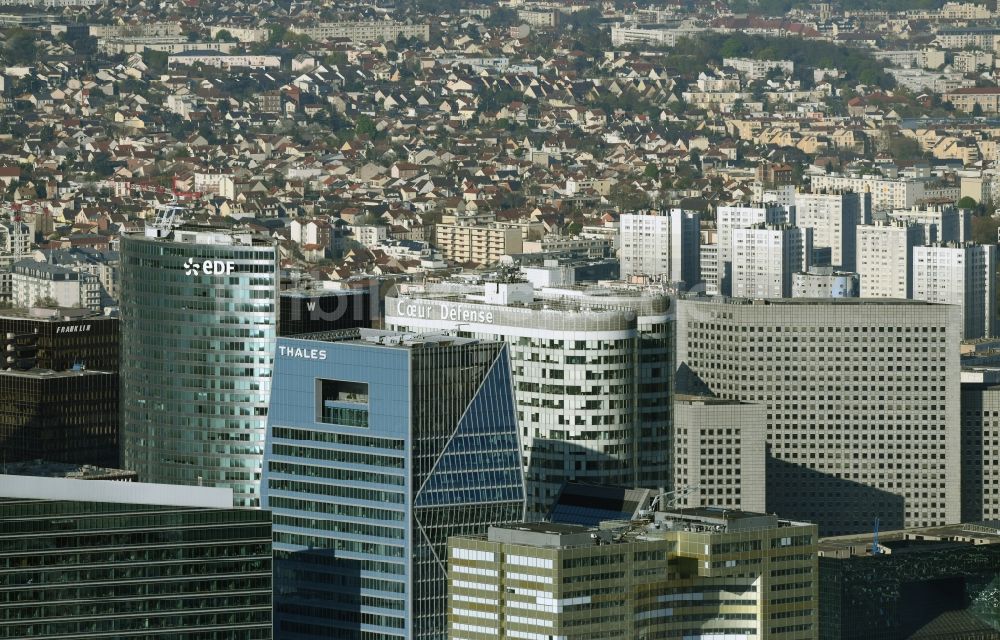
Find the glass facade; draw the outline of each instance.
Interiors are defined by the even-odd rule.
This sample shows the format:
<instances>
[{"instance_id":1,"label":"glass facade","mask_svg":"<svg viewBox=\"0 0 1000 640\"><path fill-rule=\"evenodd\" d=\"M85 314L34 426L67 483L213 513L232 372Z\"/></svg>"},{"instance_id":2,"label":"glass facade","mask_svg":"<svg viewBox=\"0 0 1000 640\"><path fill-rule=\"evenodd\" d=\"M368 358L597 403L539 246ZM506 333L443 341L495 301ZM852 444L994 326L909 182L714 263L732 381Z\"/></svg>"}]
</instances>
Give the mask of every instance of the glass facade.
<instances>
[{"instance_id":1,"label":"glass facade","mask_svg":"<svg viewBox=\"0 0 1000 640\"><path fill-rule=\"evenodd\" d=\"M664 489L670 485L671 384L673 324L667 297L618 294L601 295L573 289L530 292L533 301L516 304L479 302L472 297L483 295L483 287L445 284L426 286L421 293L386 297L385 327L401 331L432 332L451 329L466 337L503 341L509 344L524 469L527 480L529 514L533 521L547 517L565 481Z\"/></svg>"},{"instance_id":2,"label":"glass facade","mask_svg":"<svg viewBox=\"0 0 1000 640\"><path fill-rule=\"evenodd\" d=\"M262 458L277 325L277 257L273 241L243 233L195 229L174 231L166 238L123 234L121 241L122 268L121 283L121 438L122 466L136 471L143 482L230 487L237 506L258 506ZM213 264L210 273L200 265Z\"/></svg>"},{"instance_id":3,"label":"glass facade","mask_svg":"<svg viewBox=\"0 0 1000 640\"><path fill-rule=\"evenodd\" d=\"M269 513L260 510L219 509L84 502L0 499L0 638L122 638L231 640L271 639L271 553Z\"/></svg>"},{"instance_id":4,"label":"glass facade","mask_svg":"<svg viewBox=\"0 0 1000 640\"><path fill-rule=\"evenodd\" d=\"M274 514L275 584L275 636L280 638L437 639L446 638L447 540L450 535L484 534L489 525L518 521L524 516L524 493L508 350L503 343L425 337L405 345L396 334L343 332L279 340L265 464L264 505ZM342 423L333 422L328 405L349 399L365 416L364 425L344 411Z\"/></svg>"},{"instance_id":5,"label":"glass facade","mask_svg":"<svg viewBox=\"0 0 1000 640\"><path fill-rule=\"evenodd\" d=\"M119 378L114 372L80 371L57 372L41 369L26 371L0 371L0 447L5 463L42 459L50 461L113 467L118 467L118 406Z\"/></svg>"}]
</instances>

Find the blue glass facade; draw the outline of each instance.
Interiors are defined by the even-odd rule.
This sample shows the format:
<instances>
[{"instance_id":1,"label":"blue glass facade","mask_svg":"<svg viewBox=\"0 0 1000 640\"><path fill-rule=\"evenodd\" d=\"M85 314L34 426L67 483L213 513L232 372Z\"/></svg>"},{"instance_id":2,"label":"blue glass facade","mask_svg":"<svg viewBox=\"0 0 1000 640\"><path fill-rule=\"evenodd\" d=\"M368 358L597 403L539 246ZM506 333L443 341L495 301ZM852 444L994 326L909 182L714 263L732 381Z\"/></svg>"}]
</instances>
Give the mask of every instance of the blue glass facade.
<instances>
[{"instance_id":1,"label":"blue glass facade","mask_svg":"<svg viewBox=\"0 0 1000 640\"><path fill-rule=\"evenodd\" d=\"M520 521L524 514L524 491L507 346L501 343L425 337L412 344L401 342L398 333L355 331L278 340L264 469L263 504L273 513L275 564L275 633L278 638L439 639L446 638L447 540L449 535L485 533L489 525Z\"/></svg>"}]
</instances>

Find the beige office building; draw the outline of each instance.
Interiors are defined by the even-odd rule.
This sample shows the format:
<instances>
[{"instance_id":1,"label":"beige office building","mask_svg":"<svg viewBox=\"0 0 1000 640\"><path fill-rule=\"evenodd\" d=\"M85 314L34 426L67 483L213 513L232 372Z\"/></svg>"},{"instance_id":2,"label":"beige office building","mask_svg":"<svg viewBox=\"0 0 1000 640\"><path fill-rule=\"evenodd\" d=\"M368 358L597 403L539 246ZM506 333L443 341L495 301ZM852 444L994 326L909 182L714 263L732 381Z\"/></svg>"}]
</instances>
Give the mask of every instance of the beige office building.
<instances>
[{"instance_id":1,"label":"beige office building","mask_svg":"<svg viewBox=\"0 0 1000 640\"><path fill-rule=\"evenodd\" d=\"M684 296L678 301L676 327L676 360L679 372L693 377L719 397L763 405L767 432L767 511L817 523L825 536L868 531L877 516L887 529L941 525L960 521L960 316L958 307L908 300L816 299L751 300Z\"/></svg>"},{"instance_id":2,"label":"beige office building","mask_svg":"<svg viewBox=\"0 0 1000 640\"><path fill-rule=\"evenodd\" d=\"M689 509L652 513L645 520L601 522L600 527L547 523L491 527L487 536L450 538L449 545L449 640L574 640L579 638L613 640L704 638L735 640L810 640L818 638L818 590L817 531L815 525L781 520L777 516L719 509Z\"/></svg>"}]
</instances>

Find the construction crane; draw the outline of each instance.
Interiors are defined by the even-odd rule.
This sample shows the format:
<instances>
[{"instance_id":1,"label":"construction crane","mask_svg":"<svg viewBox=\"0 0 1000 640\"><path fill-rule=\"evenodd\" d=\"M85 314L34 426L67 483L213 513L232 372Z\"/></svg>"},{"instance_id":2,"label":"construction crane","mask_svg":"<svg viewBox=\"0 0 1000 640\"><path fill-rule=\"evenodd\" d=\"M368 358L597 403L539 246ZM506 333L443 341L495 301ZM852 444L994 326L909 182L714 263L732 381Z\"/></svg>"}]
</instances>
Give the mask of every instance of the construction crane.
<instances>
[{"instance_id":1,"label":"construction crane","mask_svg":"<svg viewBox=\"0 0 1000 640\"><path fill-rule=\"evenodd\" d=\"M655 513L657 509L665 510L675 505L679 499L692 495L701 489L697 486L688 485L674 491L663 492L654 497L651 501L648 508L642 511L644 512ZM667 496L674 496L667 500Z\"/></svg>"}]
</instances>

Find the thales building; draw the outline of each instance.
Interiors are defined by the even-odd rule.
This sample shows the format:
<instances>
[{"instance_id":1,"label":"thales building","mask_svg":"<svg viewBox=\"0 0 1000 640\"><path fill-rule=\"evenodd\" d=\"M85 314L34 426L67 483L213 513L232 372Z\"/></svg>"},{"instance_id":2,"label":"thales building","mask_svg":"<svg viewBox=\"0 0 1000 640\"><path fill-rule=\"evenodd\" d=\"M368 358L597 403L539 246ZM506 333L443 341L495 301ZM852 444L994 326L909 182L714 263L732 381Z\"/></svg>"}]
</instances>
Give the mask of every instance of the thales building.
<instances>
[{"instance_id":1,"label":"thales building","mask_svg":"<svg viewBox=\"0 0 1000 640\"><path fill-rule=\"evenodd\" d=\"M491 526L522 521L524 514L524 488L507 343L441 335L417 335L362 329L279 337L265 463L262 504L274 517L274 637L289 640L336 638L340 640L444 640L447 636L448 538L457 535L485 534Z\"/></svg>"},{"instance_id":2,"label":"thales building","mask_svg":"<svg viewBox=\"0 0 1000 640\"><path fill-rule=\"evenodd\" d=\"M386 298L385 325L388 329L417 332L455 331L460 336L506 341L509 345L528 496L529 518L546 517L565 481L580 481L619 486L666 488L670 477L669 433L671 428L672 318L669 297L624 290L592 289L580 287L535 289L508 271L495 281L472 285L443 283L398 292Z\"/></svg>"},{"instance_id":3,"label":"thales building","mask_svg":"<svg viewBox=\"0 0 1000 640\"><path fill-rule=\"evenodd\" d=\"M147 228L144 234L123 234L121 240L120 314L121 318L121 411L120 434L122 467L136 471L143 482L232 488L235 506L259 507L262 460L277 326L278 266L274 242L249 231L184 225Z\"/></svg>"}]
</instances>

